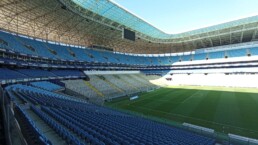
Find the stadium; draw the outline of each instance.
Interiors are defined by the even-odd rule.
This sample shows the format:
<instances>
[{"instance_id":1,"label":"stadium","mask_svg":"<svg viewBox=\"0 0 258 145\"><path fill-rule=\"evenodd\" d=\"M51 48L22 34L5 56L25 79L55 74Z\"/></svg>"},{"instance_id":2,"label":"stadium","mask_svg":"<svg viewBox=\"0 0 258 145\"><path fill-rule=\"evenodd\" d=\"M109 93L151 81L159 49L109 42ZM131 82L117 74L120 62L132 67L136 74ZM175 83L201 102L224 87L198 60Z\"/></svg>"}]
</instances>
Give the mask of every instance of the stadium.
<instances>
[{"instance_id":1,"label":"stadium","mask_svg":"<svg viewBox=\"0 0 258 145\"><path fill-rule=\"evenodd\" d=\"M258 145L258 32L258 15L243 18L215 25L176 34L168 34L111 0L0 0L0 131L0 144L13 145Z\"/></svg>"}]
</instances>

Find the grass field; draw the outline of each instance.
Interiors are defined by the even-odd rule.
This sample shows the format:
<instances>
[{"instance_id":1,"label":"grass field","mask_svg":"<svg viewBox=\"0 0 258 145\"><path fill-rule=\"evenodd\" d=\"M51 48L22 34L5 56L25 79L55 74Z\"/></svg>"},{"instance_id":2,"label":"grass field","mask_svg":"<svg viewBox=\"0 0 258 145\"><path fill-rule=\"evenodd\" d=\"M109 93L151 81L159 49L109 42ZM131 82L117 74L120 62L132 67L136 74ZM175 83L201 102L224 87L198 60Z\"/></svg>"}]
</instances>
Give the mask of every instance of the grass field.
<instances>
[{"instance_id":1,"label":"grass field","mask_svg":"<svg viewBox=\"0 0 258 145\"><path fill-rule=\"evenodd\" d=\"M258 139L258 89L235 88L219 87L206 87L184 86L177 86L175 87L158 89L152 92L144 93L140 95L139 99L131 101L127 98L115 100L105 104L108 106L139 113L148 116L152 116L171 121L180 123L185 122L210 128L215 129L215 131L227 133L232 133L250 137Z\"/></svg>"}]
</instances>

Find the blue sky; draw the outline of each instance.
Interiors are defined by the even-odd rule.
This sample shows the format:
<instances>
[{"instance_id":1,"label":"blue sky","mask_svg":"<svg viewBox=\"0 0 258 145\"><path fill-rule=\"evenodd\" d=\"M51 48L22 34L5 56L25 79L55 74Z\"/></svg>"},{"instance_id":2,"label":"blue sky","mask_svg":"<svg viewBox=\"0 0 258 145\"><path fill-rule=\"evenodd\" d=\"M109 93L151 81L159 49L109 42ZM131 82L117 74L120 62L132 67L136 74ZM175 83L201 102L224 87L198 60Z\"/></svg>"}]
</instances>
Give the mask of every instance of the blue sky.
<instances>
[{"instance_id":1,"label":"blue sky","mask_svg":"<svg viewBox=\"0 0 258 145\"><path fill-rule=\"evenodd\" d=\"M163 31L170 34L174 34L187 31L205 27L230 21L238 19L249 16L258 15L258 0L111 0L125 8L134 14L145 20Z\"/></svg>"}]
</instances>

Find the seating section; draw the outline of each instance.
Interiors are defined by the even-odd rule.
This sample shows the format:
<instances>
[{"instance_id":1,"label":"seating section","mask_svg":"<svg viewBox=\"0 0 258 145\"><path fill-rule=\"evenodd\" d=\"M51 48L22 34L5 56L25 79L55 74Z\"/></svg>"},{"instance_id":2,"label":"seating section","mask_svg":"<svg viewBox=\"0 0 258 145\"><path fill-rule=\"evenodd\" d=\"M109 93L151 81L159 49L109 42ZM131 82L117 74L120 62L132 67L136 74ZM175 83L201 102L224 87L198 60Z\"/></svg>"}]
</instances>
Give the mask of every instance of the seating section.
<instances>
[{"instance_id":1,"label":"seating section","mask_svg":"<svg viewBox=\"0 0 258 145\"><path fill-rule=\"evenodd\" d=\"M177 62L181 59L180 58L179 56L171 56L171 59L172 63Z\"/></svg>"},{"instance_id":2,"label":"seating section","mask_svg":"<svg viewBox=\"0 0 258 145\"><path fill-rule=\"evenodd\" d=\"M80 80L66 80L61 82L65 83L66 87L67 88L84 96L89 99L96 98L103 98L107 100L123 96L134 94L138 92L142 92L150 90L157 88L157 86L149 82L153 79L152 76L147 76L143 74L123 74L119 75L89 75L90 81Z\"/></svg>"},{"instance_id":3,"label":"seating section","mask_svg":"<svg viewBox=\"0 0 258 145\"><path fill-rule=\"evenodd\" d=\"M89 75L91 76L89 76L90 80L90 84L93 86L99 91L107 98L115 98L120 97L125 95L124 92L122 92L117 89L108 82L106 81L104 76Z\"/></svg>"},{"instance_id":4,"label":"seating section","mask_svg":"<svg viewBox=\"0 0 258 145\"><path fill-rule=\"evenodd\" d=\"M205 60L206 59L206 55L208 54L205 53L198 53L193 55L193 60Z\"/></svg>"},{"instance_id":5,"label":"seating section","mask_svg":"<svg viewBox=\"0 0 258 145\"><path fill-rule=\"evenodd\" d=\"M139 82L138 80L133 77L131 77L128 75L118 75L119 77L120 78L130 85L131 86L135 87L135 89L136 87L138 91L141 92L148 91L146 90L151 89L149 87L144 84Z\"/></svg>"},{"instance_id":6,"label":"seating section","mask_svg":"<svg viewBox=\"0 0 258 145\"><path fill-rule=\"evenodd\" d=\"M89 87L86 83L86 81L82 80L66 80L61 82L65 83L66 87L67 88L84 96L87 98L93 98L102 97L99 94Z\"/></svg>"},{"instance_id":7,"label":"seating section","mask_svg":"<svg viewBox=\"0 0 258 145\"><path fill-rule=\"evenodd\" d=\"M63 77L75 77L73 76L78 77L78 76L81 77L85 76L85 75L82 71L76 70L51 70L50 72L58 76Z\"/></svg>"},{"instance_id":8,"label":"seating section","mask_svg":"<svg viewBox=\"0 0 258 145\"><path fill-rule=\"evenodd\" d=\"M53 54L47 49L46 50L46 46L45 43L38 43L38 42L34 40L21 37L17 38L21 40L19 41L25 42L23 43L29 46L30 46L35 49L37 55L39 56L43 56L47 58L52 58L56 59L59 57Z\"/></svg>"},{"instance_id":9,"label":"seating section","mask_svg":"<svg viewBox=\"0 0 258 145\"><path fill-rule=\"evenodd\" d=\"M63 90L64 88L60 86L47 81L42 81L40 82L34 82L30 83L32 86L40 88L45 90L52 91Z\"/></svg>"},{"instance_id":10,"label":"seating section","mask_svg":"<svg viewBox=\"0 0 258 145\"><path fill-rule=\"evenodd\" d=\"M27 143L33 145L31 144L40 145L49 145L52 143L41 133L40 133L37 127L34 122L22 108L22 106L16 106L15 109L15 116L16 118L19 122L21 129L21 131L26 139Z\"/></svg>"},{"instance_id":11,"label":"seating section","mask_svg":"<svg viewBox=\"0 0 258 145\"><path fill-rule=\"evenodd\" d=\"M18 37L19 39L20 37L9 34L8 33L0 32L0 39L1 39L7 42L8 46L8 49L10 49L14 51L20 52L24 54L34 55L38 55L35 52L25 47L23 41L19 41Z\"/></svg>"},{"instance_id":12,"label":"seating section","mask_svg":"<svg viewBox=\"0 0 258 145\"><path fill-rule=\"evenodd\" d=\"M228 57L234 57L247 56L247 48L235 49L236 50L221 51L206 53L191 54L187 55L169 56L137 56L121 54L105 51L95 50L87 48L84 49L75 47L52 44L18 36L11 35L5 32L0 32L0 39L8 44L0 45L1 48L6 49L25 54L47 58L55 60L82 61L92 63L118 64L129 65L138 65L151 66L170 65L173 63L180 61L203 60L207 58L210 59L221 59L228 55ZM258 55L257 48L250 48L251 55ZM8 62L13 60L3 59Z\"/></svg>"},{"instance_id":13,"label":"seating section","mask_svg":"<svg viewBox=\"0 0 258 145\"><path fill-rule=\"evenodd\" d=\"M181 61L191 61L192 57L192 54L188 54L190 55L185 55L181 56Z\"/></svg>"},{"instance_id":14,"label":"seating section","mask_svg":"<svg viewBox=\"0 0 258 145\"><path fill-rule=\"evenodd\" d=\"M105 77L104 75L105 79L109 81L110 82L111 82L117 87L125 92L125 94L129 95L134 94L140 91L136 88L137 87L132 86L128 83L122 79L117 75L105 75Z\"/></svg>"},{"instance_id":15,"label":"seating section","mask_svg":"<svg viewBox=\"0 0 258 145\"><path fill-rule=\"evenodd\" d=\"M251 55L258 55L258 48L250 48L249 50Z\"/></svg>"},{"instance_id":16,"label":"seating section","mask_svg":"<svg viewBox=\"0 0 258 145\"><path fill-rule=\"evenodd\" d=\"M12 82L13 80L20 81L37 80L41 79L40 78L45 80L54 79L73 79L80 78L84 78L88 77L81 71L77 70L52 70L36 69L14 69L4 68L0 68L0 74L1 72L0 79L0 83L7 82Z\"/></svg>"},{"instance_id":17,"label":"seating section","mask_svg":"<svg viewBox=\"0 0 258 145\"><path fill-rule=\"evenodd\" d=\"M171 70L145 70L141 71L141 72L147 75L157 75L161 76L166 74Z\"/></svg>"},{"instance_id":18,"label":"seating section","mask_svg":"<svg viewBox=\"0 0 258 145\"><path fill-rule=\"evenodd\" d=\"M47 70L39 69L17 69L17 71L25 75L33 78L36 77L55 77L58 76L52 73Z\"/></svg>"},{"instance_id":19,"label":"seating section","mask_svg":"<svg viewBox=\"0 0 258 145\"><path fill-rule=\"evenodd\" d=\"M234 49L236 50L231 50L227 51L228 58L229 57L236 57L247 56L247 53L246 49Z\"/></svg>"},{"instance_id":20,"label":"seating section","mask_svg":"<svg viewBox=\"0 0 258 145\"><path fill-rule=\"evenodd\" d=\"M151 80L155 80L161 77L159 76L146 75L142 74L136 74L132 75L127 75L131 78L132 78L144 86L147 86L145 87L146 89L145 91L151 90L156 88L158 87L150 82Z\"/></svg>"},{"instance_id":21,"label":"seating section","mask_svg":"<svg viewBox=\"0 0 258 145\"><path fill-rule=\"evenodd\" d=\"M225 56L225 52L223 51L220 51L216 52L212 52L208 54L208 58L211 59L218 59L226 57Z\"/></svg>"},{"instance_id":22,"label":"seating section","mask_svg":"<svg viewBox=\"0 0 258 145\"><path fill-rule=\"evenodd\" d=\"M172 63L172 62L168 56L166 57L167 56L163 57L159 57L160 65L171 65Z\"/></svg>"},{"instance_id":23,"label":"seating section","mask_svg":"<svg viewBox=\"0 0 258 145\"><path fill-rule=\"evenodd\" d=\"M15 71L5 68L0 68L0 72L1 76L0 74L0 80L7 80L16 79L20 79L29 78L27 76Z\"/></svg>"},{"instance_id":24,"label":"seating section","mask_svg":"<svg viewBox=\"0 0 258 145\"><path fill-rule=\"evenodd\" d=\"M86 144L101 145L110 144L114 145L145 144L161 145L176 144L196 144L215 145L215 140L204 136L155 122L136 116L126 114L103 107L94 105L89 103L81 102L72 99L67 96L65 96L29 86L19 85L12 85L5 88L9 95L18 107L20 105L18 100L22 100L30 105L30 109L45 123L55 131L67 144L80 145ZM32 131L27 131L31 135L26 136L26 140L38 139L39 138L34 136L41 136L42 130L36 129L39 133L35 133ZM43 137L43 141L51 144L52 139ZM34 121L31 116L27 116L25 120L30 120ZM38 126L30 125L30 128L35 128ZM25 122L23 121L19 121L19 125ZM33 141L37 144L41 144L35 141Z\"/></svg>"}]
</instances>

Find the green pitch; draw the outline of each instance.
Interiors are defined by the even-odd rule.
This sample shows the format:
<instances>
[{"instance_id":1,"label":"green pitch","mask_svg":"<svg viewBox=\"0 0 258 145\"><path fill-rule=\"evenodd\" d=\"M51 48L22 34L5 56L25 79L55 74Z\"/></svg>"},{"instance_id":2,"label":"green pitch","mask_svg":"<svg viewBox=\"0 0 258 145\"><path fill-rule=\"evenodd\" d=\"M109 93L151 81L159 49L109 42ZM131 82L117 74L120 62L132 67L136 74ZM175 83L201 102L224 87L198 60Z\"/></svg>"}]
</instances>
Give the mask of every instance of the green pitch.
<instances>
[{"instance_id":1,"label":"green pitch","mask_svg":"<svg viewBox=\"0 0 258 145\"><path fill-rule=\"evenodd\" d=\"M141 94L139 99L131 101L127 98L112 101L106 104L108 106L139 113L148 116L152 116L173 122L181 123L185 122L197 125L214 129L219 132L230 133L237 134L254 138L258 138L258 89L235 88L217 87L204 87L182 86L176 86L178 87L167 88L163 88L150 92Z\"/></svg>"}]
</instances>

